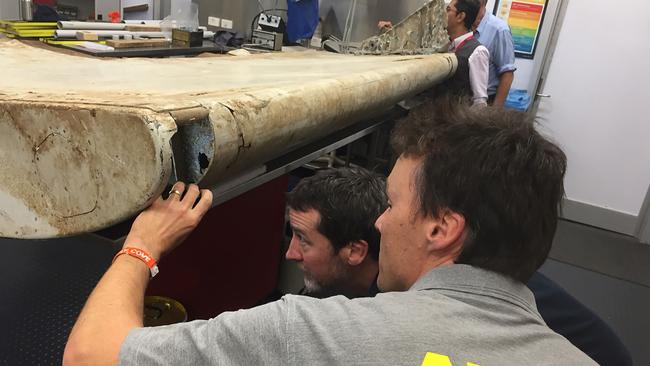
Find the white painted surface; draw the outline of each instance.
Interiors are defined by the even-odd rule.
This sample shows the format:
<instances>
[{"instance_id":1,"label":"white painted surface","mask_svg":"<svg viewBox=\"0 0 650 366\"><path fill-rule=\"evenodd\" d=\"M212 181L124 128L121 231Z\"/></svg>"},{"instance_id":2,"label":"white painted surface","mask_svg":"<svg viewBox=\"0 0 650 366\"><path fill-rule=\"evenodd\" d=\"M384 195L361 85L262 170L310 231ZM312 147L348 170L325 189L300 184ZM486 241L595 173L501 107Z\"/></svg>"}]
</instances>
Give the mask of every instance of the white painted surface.
<instances>
[{"instance_id":1,"label":"white painted surface","mask_svg":"<svg viewBox=\"0 0 650 366\"><path fill-rule=\"evenodd\" d=\"M107 15L112 11L121 10L121 5L120 0L95 0L95 16L102 15L102 20L107 21L111 19Z\"/></svg>"},{"instance_id":2,"label":"white painted surface","mask_svg":"<svg viewBox=\"0 0 650 366\"><path fill-rule=\"evenodd\" d=\"M650 45L644 38L650 31L647 15L650 11L650 3L642 0L632 0L625 5L635 11L619 11L609 6L596 6L589 0L570 0L543 92L553 96L540 102L538 114L543 120L543 124L563 147L568 156L569 166L565 183L569 199L636 216L638 215L650 182L650 125L645 104L650 95L647 90L650 80L647 60L650 55Z\"/></svg>"},{"instance_id":3,"label":"white painted surface","mask_svg":"<svg viewBox=\"0 0 650 366\"><path fill-rule=\"evenodd\" d=\"M35 212L19 198L14 197L6 192L0 190L0 233L8 234L15 234L15 238L20 236L27 237L34 236L37 232L40 236L53 237L57 235L59 231L48 223L47 218L40 215ZM15 233L11 232L15 229Z\"/></svg>"},{"instance_id":4,"label":"white painted surface","mask_svg":"<svg viewBox=\"0 0 650 366\"><path fill-rule=\"evenodd\" d=\"M544 87L540 92L552 95L550 99L541 98L537 114L547 131L562 145L569 159L569 170L565 181L568 199L584 206L592 206L604 212L579 212L570 219L595 225L589 217L611 214L611 225L602 227L617 231L621 223L614 219L623 215L638 216L650 181L650 126L645 121L642 104L649 94L642 87L650 82L644 61L650 53L650 46L642 39L650 30L644 15L650 13L650 3L636 0L629 4L636 10L629 16L586 0L568 0L567 10ZM516 58L517 69L512 88L525 89L533 95L557 6L557 0L548 7L534 61ZM492 11L496 0L488 0L487 10Z\"/></svg>"},{"instance_id":5,"label":"white painted surface","mask_svg":"<svg viewBox=\"0 0 650 366\"><path fill-rule=\"evenodd\" d=\"M0 20L15 20L19 19L19 0L0 0Z\"/></svg>"}]
</instances>

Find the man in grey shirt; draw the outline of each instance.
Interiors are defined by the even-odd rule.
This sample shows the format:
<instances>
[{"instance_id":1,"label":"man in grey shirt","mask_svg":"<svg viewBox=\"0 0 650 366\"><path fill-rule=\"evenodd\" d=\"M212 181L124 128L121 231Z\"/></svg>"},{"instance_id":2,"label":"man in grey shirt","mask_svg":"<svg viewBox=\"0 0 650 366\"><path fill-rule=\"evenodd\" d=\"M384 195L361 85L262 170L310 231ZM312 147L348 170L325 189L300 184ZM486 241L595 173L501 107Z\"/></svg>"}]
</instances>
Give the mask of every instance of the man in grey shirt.
<instances>
[{"instance_id":1,"label":"man in grey shirt","mask_svg":"<svg viewBox=\"0 0 650 366\"><path fill-rule=\"evenodd\" d=\"M376 285L378 271L379 233L373 224L386 208L385 178L369 172L361 168L337 168L318 171L314 176L303 178L287 196L288 217L293 234L285 259L295 261L303 274L305 287L298 294L321 298L337 295L343 295L349 298L375 296L379 291ZM611 328L601 319L551 280L537 271L526 284L533 294L538 311L549 328L564 337L602 366L632 366L631 357L625 346Z\"/></svg>"},{"instance_id":2,"label":"man in grey shirt","mask_svg":"<svg viewBox=\"0 0 650 366\"><path fill-rule=\"evenodd\" d=\"M64 355L64 364L120 364L315 365L347 364L398 365L595 365L593 361L545 325L536 308L531 292L523 284L547 257L556 226L558 206L563 195L563 177L567 166L564 153L535 130L533 122L522 114L488 108L473 110L461 107L444 106L437 109L426 103L399 124L391 139L399 158L386 182L389 206L375 223L381 234L378 285L384 293L372 298L348 299L342 296L319 299L289 295L276 302L248 310L225 313L213 319L162 327L142 328L142 299L154 262L183 240L210 206L211 194L192 185L176 184L169 199L157 201L137 218L125 243L129 255L119 255L94 290L71 333Z\"/></svg>"}]
</instances>

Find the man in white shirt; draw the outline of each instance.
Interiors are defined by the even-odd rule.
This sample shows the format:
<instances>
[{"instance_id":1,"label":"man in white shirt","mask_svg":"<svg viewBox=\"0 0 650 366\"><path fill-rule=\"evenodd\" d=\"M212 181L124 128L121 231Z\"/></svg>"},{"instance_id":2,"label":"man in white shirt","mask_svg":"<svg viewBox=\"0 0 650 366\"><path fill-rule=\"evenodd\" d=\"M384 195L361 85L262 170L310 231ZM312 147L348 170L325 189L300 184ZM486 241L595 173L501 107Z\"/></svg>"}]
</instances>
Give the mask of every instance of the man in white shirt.
<instances>
[{"instance_id":1,"label":"man in white shirt","mask_svg":"<svg viewBox=\"0 0 650 366\"><path fill-rule=\"evenodd\" d=\"M452 92L471 96L472 105L486 105L488 98L487 90L489 71L489 50L475 38L471 29L472 25L475 21L480 9L480 0L452 0L447 7L448 25L447 29L451 42L449 50L458 56L458 68L454 77L449 84Z\"/></svg>"}]
</instances>

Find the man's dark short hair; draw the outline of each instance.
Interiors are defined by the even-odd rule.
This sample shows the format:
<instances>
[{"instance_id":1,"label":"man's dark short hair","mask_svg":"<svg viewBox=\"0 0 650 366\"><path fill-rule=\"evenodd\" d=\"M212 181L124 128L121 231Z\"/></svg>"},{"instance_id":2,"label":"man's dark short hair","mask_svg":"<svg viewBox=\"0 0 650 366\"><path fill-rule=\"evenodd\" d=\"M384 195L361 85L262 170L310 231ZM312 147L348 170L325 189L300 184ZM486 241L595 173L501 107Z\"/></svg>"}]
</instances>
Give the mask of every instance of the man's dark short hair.
<instances>
[{"instance_id":1,"label":"man's dark short hair","mask_svg":"<svg viewBox=\"0 0 650 366\"><path fill-rule=\"evenodd\" d=\"M468 230L467 237L456 263L468 264L505 274L524 282L543 264L549 252L556 228L561 200L564 195L563 179L566 169L566 156L560 148L539 133L532 118L523 113L491 107L472 108L447 102L435 104L429 103L413 111L396 125L391 142L396 153L407 157L424 159L416 177L419 210L422 214L437 218L446 209L464 215Z\"/></svg>"},{"instance_id":2,"label":"man's dark short hair","mask_svg":"<svg viewBox=\"0 0 650 366\"><path fill-rule=\"evenodd\" d=\"M374 225L375 221L387 207L387 199L385 191L385 178L361 168L340 168L319 171L314 176L302 179L296 187L287 196L287 204L289 208L303 212L313 209L319 212L320 216L318 231L330 240L336 252L351 242L364 240L368 243L370 256L378 261L380 235Z\"/></svg>"},{"instance_id":3,"label":"man's dark short hair","mask_svg":"<svg viewBox=\"0 0 650 366\"><path fill-rule=\"evenodd\" d=\"M481 7L481 4L479 0L457 0L456 9L459 13L463 11L466 15L464 20L464 24L467 29L471 29L473 24L477 17Z\"/></svg>"}]
</instances>

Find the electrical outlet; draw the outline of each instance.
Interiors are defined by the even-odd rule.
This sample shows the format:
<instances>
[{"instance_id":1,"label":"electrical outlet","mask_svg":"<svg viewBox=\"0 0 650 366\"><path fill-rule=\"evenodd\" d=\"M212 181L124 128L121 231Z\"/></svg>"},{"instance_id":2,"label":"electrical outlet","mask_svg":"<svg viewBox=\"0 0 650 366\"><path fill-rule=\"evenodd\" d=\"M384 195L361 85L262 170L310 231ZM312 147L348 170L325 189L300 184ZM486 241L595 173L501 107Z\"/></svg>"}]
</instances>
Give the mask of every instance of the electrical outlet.
<instances>
[{"instance_id":1,"label":"electrical outlet","mask_svg":"<svg viewBox=\"0 0 650 366\"><path fill-rule=\"evenodd\" d=\"M261 13L259 16L258 24L267 24L268 22L268 21L267 17L265 13Z\"/></svg>"},{"instance_id":2,"label":"electrical outlet","mask_svg":"<svg viewBox=\"0 0 650 366\"><path fill-rule=\"evenodd\" d=\"M221 25L221 19L216 17L209 16L208 19L208 25L216 27L220 27Z\"/></svg>"},{"instance_id":3,"label":"electrical outlet","mask_svg":"<svg viewBox=\"0 0 650 366\"><path fill-rule=\"evenodd\" d=\"M233 27L233 21L228 19L221 19L221 27L227 29L232 29Z\"/></svg>"},{"instance_id":4,"label":"electrical outlet","mask_svg":"<svg viewBox=\"0 0 650 366\"><path fill-rule=\"evenodd\" d=\"M281 17L274 15L269 15L262 13L259 18L258 23L261 26L266 26L274 28L278 28L280 24Z\"/></svg>"}]
</instances>

